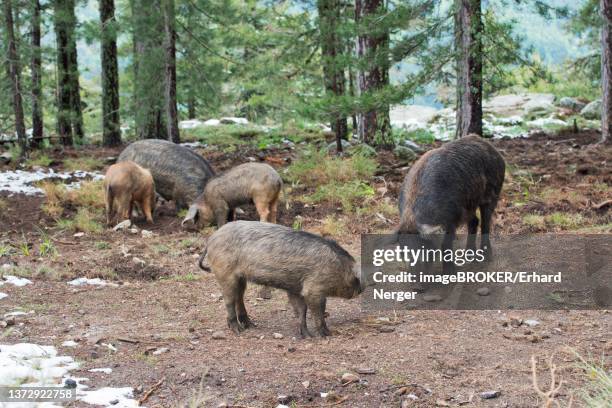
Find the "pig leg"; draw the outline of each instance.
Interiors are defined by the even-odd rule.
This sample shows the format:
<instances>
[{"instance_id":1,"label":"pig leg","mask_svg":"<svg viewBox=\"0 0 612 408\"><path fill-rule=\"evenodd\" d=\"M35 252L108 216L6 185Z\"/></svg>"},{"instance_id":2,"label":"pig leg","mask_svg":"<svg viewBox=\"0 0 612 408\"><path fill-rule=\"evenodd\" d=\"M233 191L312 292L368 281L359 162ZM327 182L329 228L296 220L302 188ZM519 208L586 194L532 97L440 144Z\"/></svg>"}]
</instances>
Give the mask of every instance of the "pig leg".
<instances>
[{"instance_id":1,"label":"pig leg","mask_svg":"<svg viewBox=\"0 0 612 408\"><path fill-rule=\"evenodd\" d=\"M276 197L269 205L269 222L274 223L278 222L277 221L278 198L278 196L277 195Z\"/></svg>"},{"instance_id":2,"label":"pig leg","mask_svg":"<svg viewBox=\"0 0 612 408\"><path fill-rule=\"evenodd\" d=\"M317 296L309 296L304 299L306 299L306 303L308 307L311 311L312 316L316 326L316 331L320 337L325 337L331 335L331 331L327 327L324 316L325 310L325 303L326 305L325 297Z\"/></svg>"},{"instance_id":3,"label":"pig leg","mask_svg":"<svg viewBox=\"0 0 612 408\"><path fill-rule=\"evenodd\" d=\"M490 204L484 204L480 206L481 222L481 249L485 250L485 255L488 260L492 255L492 250L489 236L490 234L491 221L494 209L495 209L496 203L492 203Z\"/></svg>"},{"instance_id":4,"label":"pig leg","mask_svg":"<svg viewBox=\"0 0 612 408\"><path fill-rule=\"evenodd\" d=\"M140 204L142 211L143 212L148 223L153 223L152 212L151 204L151 200L145 198Z\"/></svg>"},{"instance_id":5,"label":"pig leg","mask_svg":"<svg viewBox=\"0 0 612 408\"><path fill-rule=\"evenodd\" d=\"M227 315L227 322L228 326L234 333L239 334L243 330L244 330L238 320L236 312L236 303L238 299L239 289L239 285L236 279L231 279L222 283L223 290L223 297L226 309Z\"/></svg>"},{"instance_id":6,"label":"pig leg","mask_svg":"<svg viewBox=\"0 0 612 408\"><path fill-rule=\"evenodd\" d=\"M455 238L456 230L454 225L446 227L446 232L442 244L442 251L445 253L447 249L453 250L453 242ZM443 270L444 274L454 274L456 270L454 262L443 262Z\"/></svg>"},{"instance_id":7,"label":"pig leg","mask_svg":"<svg viewBox=\"0 0 612 408\"><path fill-rule=\"evenodd\" d=\"M297 295L287 292L289 301L293 307L297 317L300 319L299 333L301 338L313 337L309 331L307 327L307 306L303 297L299 295Z\"/></svg>"},{"instance_id":8,"label":"pig leg","mask_svg":"<svg viewBox=\"0 0 612 408\"><path fill-rule=\"evenodd\" d=\"M468 235L467 240L466 249L475 249L476 245L476 237L478 230L479 221L475 214L474 213L468 223Z\"/></svg>"},{"instance_id":9,"label":"pig leg","mask_svg":"<svg viewBox=\"0 0 612 408\"><path fill-rule=\"evenodd\" d=\"M244 294L246 289L247 283L245 278L241 278L238 282L237 293L237 297L235 305L237 316L238 323L245 329L250 327L255 326L248 316L244 303Z\"/></svg>"},{"instance_id":10,"label":"pig leg","mask_svg":"<svg viewBox=\"0 0 612 408\"><path fill-rule=\"evenodd\" d=\"M266 200L256 198L254 201L257 211L260 217L260 222L268 222L270 210L269 209L269 204Z\"/></svg>"}]
</instances>

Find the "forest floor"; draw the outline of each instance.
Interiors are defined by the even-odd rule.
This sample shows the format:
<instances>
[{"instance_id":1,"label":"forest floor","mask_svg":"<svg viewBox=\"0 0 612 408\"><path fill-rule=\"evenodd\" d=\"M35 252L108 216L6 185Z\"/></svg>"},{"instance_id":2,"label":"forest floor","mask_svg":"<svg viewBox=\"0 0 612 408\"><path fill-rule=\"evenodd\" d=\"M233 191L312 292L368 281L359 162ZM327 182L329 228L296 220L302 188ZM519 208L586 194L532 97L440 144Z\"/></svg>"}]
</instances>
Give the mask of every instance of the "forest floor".
<instances>
[{"instance_id":1,"label":"forest floor","mask_svg":"<svg viewBox=\"0 0 612 408\"><path fill-rule=\"evenodd\" d=\"M35 312L13 317L15 325L1 336L1 343L29 342L57 347L62 355L71 355L82 365L70 374L88 377L95 386L132 386L145 406L197 406L273 407L282 402L294 407L343 406L351 407L444 406L492 407L534 407L541 401L532 387L531 356L535 355L539 364L538 376L546 387L549 381L548 365L551 355L564 382L557 398L565 402L589 381L575 353L602 363L607 371L612 367L612 317L609 311L412 311L362 312L360 300L328 300L329 323L333 336L323 339L296 339L297 324L283 294L275 290L271 300L259 299L253 287L247 289L246 306L257 325L237 337L226 328L224 307L215 277L197 270L196 262L210 229L203 232L185 230L168 202L158 211L155 224L136 223L153 234L108 230L77 234L40 209L45 203L44 197L0 193L0 264L14 264L9 273L27 277L34 282L25 287L1 286L7 297L0 300L0 317L15 310ZM536 135L528 139L494 140L509 165L504 190L496 215L494 233L561 232L612 233L612 189L612 150L595 145L596 132ZM279 223L331 236L358 258L361 233L389 231L399 222L396 210L381 211L380 202L396 208L399 187L410 163L402 163L389 152L377 155L378 169L369 181L374 191L363 203L376 211L348 210L337 203L323 201L315 203L302 199L316 190L316 185L287 185L289 208L280 208ZM261 150L248 144L229 149L200 149L218 172L252 158L264 160L281 170L295 160L299 146ZM77 150L49 151L50 166L62 171L65 158L95 157L99 162L109 156L116 156L121 149L84 147ZM118 284L114 286L70 286L65 282L78 277L101 278ZM356 373L359 379L344 385L340 378L346 372ZM95 367L112 367L112 374L86 372ZM499 397L483 400L481 392L500 391ZM254 219L255 210L247 206L241 219ZM71 216L79 209L68 207L62 216ZM66 340L76 341L76 347L62 347ZM520 320L538 320L532 328ZM113 344L114 351L100 344Z\"/></svg>"}]
</instances>

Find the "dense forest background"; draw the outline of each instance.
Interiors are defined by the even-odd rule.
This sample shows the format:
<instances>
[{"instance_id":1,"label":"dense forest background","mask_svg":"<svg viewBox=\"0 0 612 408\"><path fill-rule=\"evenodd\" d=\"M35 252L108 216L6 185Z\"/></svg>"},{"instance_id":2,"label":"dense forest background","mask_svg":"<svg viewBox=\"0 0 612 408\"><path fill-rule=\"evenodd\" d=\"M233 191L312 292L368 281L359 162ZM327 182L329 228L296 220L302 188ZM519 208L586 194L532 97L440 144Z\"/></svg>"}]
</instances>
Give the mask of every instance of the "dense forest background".
<instances>
[{"instance_id":1,"label":"dense forest background","mask_svg":"<svg viewBox=\"0 0 612 408\"><path fill-rule=\"evenodd\" d=\"M456 136L483 132L482 101L492 95L525 92L544 92L588 102L601 98L605 63L609 29L598 1L495 1L465 0L445 1L321 0L317 1L187 0L106 0L92 1L56 0L2 0L2 51L5 69L0 72L0 133L18 135L23 154L56 138L65 145L90 141L113 145L136 138L164 138L181 141L179 122L188 119L207 119L223 116L242 117L258 124L301 127L327 122L339 142L352 133L363 142L381 148L391 148L399 137L389 120L390 105L416 104L456 108ZM604 96L602 111L610 111ZM602 125L607 130L606 113Z\"/></svg>"}]
</instances>

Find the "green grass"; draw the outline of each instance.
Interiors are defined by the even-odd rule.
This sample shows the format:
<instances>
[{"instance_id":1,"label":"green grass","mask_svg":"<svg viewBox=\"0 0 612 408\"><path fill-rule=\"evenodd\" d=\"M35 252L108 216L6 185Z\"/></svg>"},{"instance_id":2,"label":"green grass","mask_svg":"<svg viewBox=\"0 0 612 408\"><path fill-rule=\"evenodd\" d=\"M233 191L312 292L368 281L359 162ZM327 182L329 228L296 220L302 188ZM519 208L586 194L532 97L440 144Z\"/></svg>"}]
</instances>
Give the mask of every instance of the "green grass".
<instances>
[{"instance_id":1,"label":"green grass","mask_svg":"<svg viewBox=\"0 0 612 408\"><path fill-rule=\"evenodd\" d=\"M578 396L586 408L598 408L609 407L612 400L612 377L609 370L606 370L604 362L598 363L590 362L579 356L580 361L578 365L584 372L588 381L587 385L580 392Z\"/></svg>"},{"instance_id":2,"label":"green grass","mask_svg":"<svg viewBox=\"0 0 612 408\"><path fill-rule=\"evenodd\" d=\"M94 247L98 250L106 250L111 248L111 244L105 241L97 241L96 243L95 241Z\"/></svg>"},{"instance_id":3,"label":"green grass","mask_svg":"<svg viewBox=\"0 0 612 408\"><path fill-rule=\"evenodd\" d=\"M0 213L2 213L7 210L8 206L7 200L0 198Z\"/></svg>"},{"instance_id":4,"label":"green grass","mask_svg":"<svg viewBox=\"0 0 612 408\"><path fill-rule=\"evenodd\" d=\"M34 151L29 158L26 163L26 167L31 168L36 166L41 167L49 167L53 161L53 159L49 157L44 152L38 151Z\"/></svg>"},{"instance_id":5,"label":"green grass","mask_svg":"<svg viewBox=\"0 0 612 408\"><path fill-rule=\"evenodd\" d=\"M13 247L7 244L0 244L0 257L6 256L10 255L13 251Z\"/></svg>"},{"instance_id":6,"label":"green grass","mask_svg":"<svg viewBox=\"0 0 612 408\"><path fill-rule=\"evenodd\" d=\"M331 203L334 205L341 205L343 210L346 212L351 212L357 204L366 198L373 197L375 193L373 188L362 181L354 180L353 181L340 183L336 182L332 182L318 187L315 193L307 197L306 200L312 203L316 203L326 201Z\"/></svg>"},{"instance_id":7,"label":"green grass","mask_svg":"<svg viewBox=\"0 0 612 408\"><path fill-rule=\"evenodd\" d=\"M545 220L544 216L535 214L528 214L524 216L522 220L523 224L533 229L537 230L541 230L545 228L546 226Z\"/></svg>"},{"instance_id":8,"label":"green grass","mask_svg":"<svg viewBox=\"0 0 612 408\"><path fill-rule=\"evenodd\" d=\"M100 221L102 217L101 212L94 212L87 208L80 208L76 214L72 219L59 219L56 223L57 227L64 230L75 232L81 232L97 234L103 232L104 228Z\"/></svg>"},{"instance_id":9,"label":"green grass","mask_svg":"<svg viewBox=\"0 0 612 408\"><path fill-rule=\"evenodd\" d=\"M99 170L103 168L104 164L103 160L93 157L83 156L85 157L73 158L68 158L63 161L64 168L68 171L79 171L77 170L86 171L90 171Z\"/></svg>"},{"instance_id":10,"label":"green grass","mask_svg":"<svg viewBox=\"0 0 612 408\"><path fill-rule=\"evenodd\" d=\"M343 182L370 179L375 173L378 165L374 159L360 155L355 155L348 158L330 157L325 150L307 149L301 153L298 157L288 168L287 173L287 177L291 182L314 186L332 182Z\"/></svg>"},{"instance_id":11,"label":"green grass","mask_svg":"<svg viewBox=\"0 0 612 408\"><path fill-rule=\"evenodd\" d=\"M564 229L570 230L579 228L582 224L584 220L583 216L580 214L573 214L561 212L555 212L545 217L546 223L552 226L557 227Z\"/></svg>"},{"instance_id":12,"label":"green grass","mask_svg":"<svg viewBox=\"0 0 612 408\"><path fill-rule=\"evenodd\" d=\"M52 240L47 236L43 236L43 240L39 246L39 256L44 257L50 256L55 257L59 255L59 253Z\"/></svg>"},{"instance_id":13,"label":"green grass","mask_svg":"<svg viewBox=\"0 0 612 408\"><path fill-rule=\"evenodd\" d=\"M434 133L427 129L418 129L410 131L402 129L394 129L392 134L393 138L397 144L402 144L400 143L406 140L410 140L416 143L421 144L433 144L435 141L435 137Z\"/></svg>"}]
</instances>

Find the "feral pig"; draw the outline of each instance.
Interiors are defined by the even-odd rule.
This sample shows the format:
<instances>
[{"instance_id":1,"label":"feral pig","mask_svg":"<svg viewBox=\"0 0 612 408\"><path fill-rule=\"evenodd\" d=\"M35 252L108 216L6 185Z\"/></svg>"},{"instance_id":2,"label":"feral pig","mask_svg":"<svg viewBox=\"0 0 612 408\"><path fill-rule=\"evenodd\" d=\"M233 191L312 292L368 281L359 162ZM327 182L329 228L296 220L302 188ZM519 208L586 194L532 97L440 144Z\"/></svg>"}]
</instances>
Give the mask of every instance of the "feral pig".
<instances>
[{"instance_id":1,"label":"feral pig","mask_svg":"<svg viewBox=\"0 0 612 408\"><path fill-rule=\"evenodd\" d=\"M489 236L492 216L497 204L504 180L505 164L503 157L489 142L476 135L469 135L426 153L413 165L406 176L400 191L399 207L401 219L397 232L401 234L418 234L425 237L435 234L445 234L442 247L450 248L455 237L456 228L467 223L468 229L468 248L474 248L479 222L475 210L480 209L481 237L481 247L490 256L491 252ZM453 266L445 264L445 268Z\"/></svg>"},{"instance_id":2,"label":"feral pig","mask_svg":"<svg viewBox=\"0 0 612 408\"><path fill-rule=\"evenodd\" d=\"M262 221L275 223L279 196L283 184L280 176L270 165L262 163L245 163L234 168L221 175L214 177L209 181L201 194L190 207L188 212L182 223L184 225L187 221L197 222L201 225L206 225L215 221L219 228L228 221L232 221L235 207L253 202Z\"/></svg>"},{"instance_id":3,"label":"feral pig","mask_svg":"<svg viewBox=\"0 0 612 408\"><path fill-rule=\"evenodd\" d=\"M185 208L203 191L208 180L214 175L214 171L204 158L186 147L163 140L150 139L134 142L125 148L118 158L118 162L130 160L149 170L153 176L158 193L166 200L174 200L177 210Z\"/></svg>"},{"instance_id":4,"label":"feral pig","mask_svg":"<svg viewBox=\"0 0 612 408\"><path fill-rule=\"evenodd\" d=\"M104 184L107 225L110 225L116 213L124 220L131 218L134 203L138 206L145 216L148 222L152 223L156 197L154 181L150 172L132 161L124 161L110 166L106 172Z\"/></svg>"},{"instance_id":5,"label":"feral pig","mask_svg":"<svg viewBox=\"0 0 612 408\"><path fill-rule=\"evenodd\" d=\"M226 224L209 237L206 249L200 258L199 266L204 270L213 272L222 290L227 313L227 325L237 334L251 325L243 300L247 281L285 290L300 319L299 333L303 337L312 335L307 328L306 315L309 308L316 323L316 333L321 336L331 335L324 317L327 296L351 299L362 291L357 264L352 256L335 242L307 232L297 231L281 225L251 221L237 221ZM206 257L209 267L202 265Z\"/></svg>"}]
</instances>

